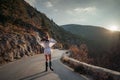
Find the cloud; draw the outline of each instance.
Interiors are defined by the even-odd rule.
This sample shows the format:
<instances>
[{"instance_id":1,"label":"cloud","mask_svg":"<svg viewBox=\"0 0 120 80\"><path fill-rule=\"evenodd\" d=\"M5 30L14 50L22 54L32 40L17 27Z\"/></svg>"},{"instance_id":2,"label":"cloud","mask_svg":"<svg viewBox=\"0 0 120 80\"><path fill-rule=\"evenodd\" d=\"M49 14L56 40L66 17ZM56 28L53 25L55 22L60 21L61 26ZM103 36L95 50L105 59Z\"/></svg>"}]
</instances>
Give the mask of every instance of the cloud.
<instances>
[{"instance_id":1,"label":"cloud","mask_svg":"<svg viewBox=\"0 0 120 80\"><path fill-rule=\"evenodd\" d=\"M68 10L66 10L66 14L67 16L70 16L71 19L72 19L72 21L69 20L70 23L76 23L77 24L77 23L80 23L80 24L88 24L88 25L93 22L92 21L94 21L94 19L93 18L97 16L98 13L98 9L96 7L85 7L83 8L83 7L77 7L72 9L68 9ZM92 19L92 20L91 20ZM73 21L73 22L72 22Z\"/></svg>"},{"instance_id":2,"label":"cloud","mask_svg":"<svg viewBox=\"0 0 120 80\"><path fill-rule=\"evenodd\" d=\"M48 1L43 3L44 6L51 11L58 12L59 11L55 6L55 2L52 1L54 0L50 0Z\"/></svg>"},{"instance_id":3,"label":"cloud","mask_svg":"<svg viewBox=\"0 0 120 80\"><path fill-rule=\"evenodd\" d=\"M74 11L78 13L80 13L87 12L85 13L95 12L96 11L96 7L88 7L84 8L75 8Z\"/></svg>"},{"instance_id":4,"label":"cloud","mask_svg":"<svg viewBox=\"0 0 120 80\"><path fill-rule=\"evenodd\" d=\"M58 9L55 9L52 11L57 12L58 12Z\"/></svg>"},{"instance_id":5,"label":"cloud","mask_svg":"<svg viewBox=\"0 0 120 80\"><path fill-rule=\"evenodd\" d=\"M69 14L72 15L96 15L97 9L96 7L87 7L85 8L76 8L69 10L65 11Z\"/></svg>"},{"instance_id":6,"label":"cloud","mask_svg":"<svg viewBox=\"0 0 120 80\"><path fill-rule=\"evenodd\" d=\"M35 7L36 3L36 0L24 0L32 6Z\"/></svg>"},{"instance_id":7,"label":"cloud","mask_svg":"<svg viewBox=\"0 0 120 80\"><path fill-rule=\"evenodd\" d=\"M54 7L53 6L53 4L49 1L45 2L44 5L48 8Z\"/></svg>"}]
</instances>

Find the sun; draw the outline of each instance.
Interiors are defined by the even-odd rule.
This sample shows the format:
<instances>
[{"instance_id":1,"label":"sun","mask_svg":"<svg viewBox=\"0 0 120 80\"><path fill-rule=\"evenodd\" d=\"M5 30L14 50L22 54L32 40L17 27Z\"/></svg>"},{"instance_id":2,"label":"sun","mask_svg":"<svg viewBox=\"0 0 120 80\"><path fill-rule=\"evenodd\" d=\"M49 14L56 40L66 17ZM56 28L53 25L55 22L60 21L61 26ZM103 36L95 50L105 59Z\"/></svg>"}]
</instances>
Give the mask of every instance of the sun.
<instances>
[{"instance_id":1,"label":"sun","mask_svg":"<svg viewBox=\"0 0 120 80\"><path fill-rule=\"evenodd\" d=\"M114 31L118 31L118 27L114 25L115 26L109 26L109 30Z\"/></svg>"}]
</instances>

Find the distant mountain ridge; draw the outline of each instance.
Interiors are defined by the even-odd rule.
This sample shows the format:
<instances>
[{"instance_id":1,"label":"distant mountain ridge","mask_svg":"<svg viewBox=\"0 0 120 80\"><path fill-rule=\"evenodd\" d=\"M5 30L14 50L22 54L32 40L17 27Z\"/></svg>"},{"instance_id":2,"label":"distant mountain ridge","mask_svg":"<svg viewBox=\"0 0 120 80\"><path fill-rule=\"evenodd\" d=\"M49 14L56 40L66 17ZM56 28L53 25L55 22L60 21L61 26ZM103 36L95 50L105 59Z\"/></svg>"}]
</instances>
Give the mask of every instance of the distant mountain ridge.
<instances>
[{"instance_id":1,"label":"distant mountain ridge","mask_svg":"<svg viewBox=\"0 0 120 80\"><path fill-rule=\"evenodd\" d=\"M69 25L62 25L61 27L63 28L67 31L69 31L74 34L77 35L81 36L89 40L91 40L95 42L98 42L96 43L101 45L102 43L102 46L107 46L107 47L111 45L114 40L115 42L118 38L118 34L120 34L118 32L114 32L114 33L104 28L95 26L83 25L71 24L67 24Z\"/></svg>"}]
</instances>

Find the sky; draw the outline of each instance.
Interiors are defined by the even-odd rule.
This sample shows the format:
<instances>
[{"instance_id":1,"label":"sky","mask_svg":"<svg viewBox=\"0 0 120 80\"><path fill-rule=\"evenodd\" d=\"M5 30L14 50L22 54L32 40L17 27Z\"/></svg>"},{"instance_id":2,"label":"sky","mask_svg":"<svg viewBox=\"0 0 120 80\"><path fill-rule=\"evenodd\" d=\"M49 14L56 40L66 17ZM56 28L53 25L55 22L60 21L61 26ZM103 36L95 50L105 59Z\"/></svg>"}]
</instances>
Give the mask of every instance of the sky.
<instances>
[{"instance_id":1,"label":"sky","mask_svg":"<svg viewBox=\"0 0 120 80\"><path fill-rule=\"evenodd\" d=\"M59 25L72 24L89 25L98 26L103 27L109 29L114 26L118 28L116 29L120 31L120 0L24 0L27 2L32 6L38 10L39 11L43 13L45 13L48 18L53 19L54 22Z\"/></svg>"}]
</instances>

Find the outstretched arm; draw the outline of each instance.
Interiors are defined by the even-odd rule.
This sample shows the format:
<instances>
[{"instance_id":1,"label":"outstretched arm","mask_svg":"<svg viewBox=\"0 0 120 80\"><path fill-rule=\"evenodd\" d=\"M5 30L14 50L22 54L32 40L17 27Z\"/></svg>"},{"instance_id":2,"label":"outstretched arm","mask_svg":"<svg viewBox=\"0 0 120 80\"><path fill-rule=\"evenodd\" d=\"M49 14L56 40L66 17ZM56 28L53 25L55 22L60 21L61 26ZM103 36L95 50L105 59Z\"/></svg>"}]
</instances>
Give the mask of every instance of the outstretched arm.
<instances>
[{"instance_id":1,"label":"outstretched arm","mask_svg":"<svg viewBox=\"0 0 120 80\"><path fill-rule=\"evenodd\" d=\"M51 37L49 41L52 43L57 43L57 41L52 38Z\"/></svg>"},{"instance_id":2,"label":"outstretched arm","mask_svg":"<svg viewBox=\"0 0 120 80\"><path fill-rule=\"evenodd\" d=\"M49 45L51 47L58 42L56 41L55 40L51 38L49 41L50 42Z\"/></svg>"},{"instance_id":3,"label":"outstretched arm","mask_svg":"<svg viewBox=\"0 0 120 80\"><path fill-rule=\"evenodd\" d=\"M44 42L42 41L38 38L37 41L40 46L42 43L42 46Z\"/></svg>"}]
</instances>

